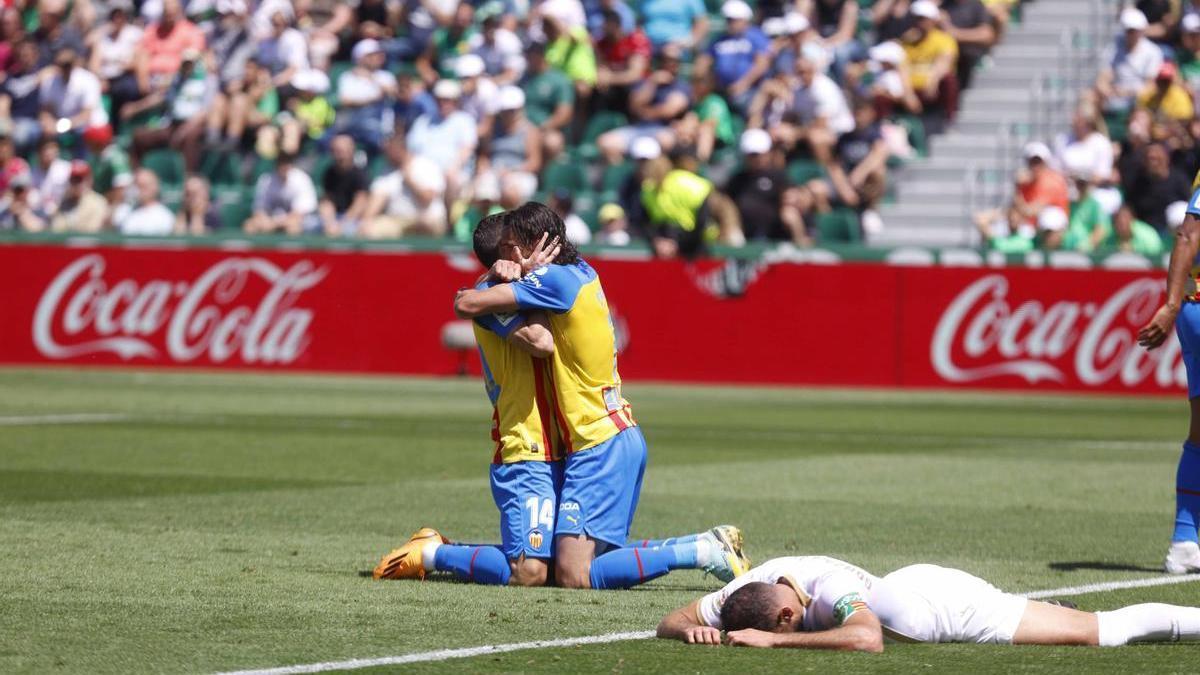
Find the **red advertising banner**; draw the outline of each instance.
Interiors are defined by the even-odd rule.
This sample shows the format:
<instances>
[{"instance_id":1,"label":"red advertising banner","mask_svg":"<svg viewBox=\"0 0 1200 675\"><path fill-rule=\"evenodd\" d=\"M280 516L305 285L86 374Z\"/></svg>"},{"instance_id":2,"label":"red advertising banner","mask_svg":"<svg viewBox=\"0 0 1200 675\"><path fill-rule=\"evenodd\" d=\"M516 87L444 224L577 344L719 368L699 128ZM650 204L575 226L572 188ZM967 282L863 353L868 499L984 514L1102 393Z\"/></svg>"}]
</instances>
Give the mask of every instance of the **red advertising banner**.
<instances>
[{"instance_id":1,"label":"red advertising banner","mask_svg":"<svg viewBox=\"0 0 1200 675\"><path fill-rule=\"evenodd\" d=\"M1176 393L1186 384L1177 341L1149 354L1136 346L1134 334L1163 298L1162 272L1073 271L1024 268L907 267L878 264L801 265L781 263L744 269L739 295L724 293L725 264L595 260L622 339L621 372L628 380L878 386L1009 388L1072 391ZM79 248L31 245L0 245L0 282L5 298L0 315L0 364L50 363L426 374L452 374L465 356L442 345L442 331L455 322L450 308L455 289L471 283L480 271L470 257L443 254L331 251L241 251L128 247ZM469 368L478 371L476 356L465 355Z\"/></svg>"}]
</instances>

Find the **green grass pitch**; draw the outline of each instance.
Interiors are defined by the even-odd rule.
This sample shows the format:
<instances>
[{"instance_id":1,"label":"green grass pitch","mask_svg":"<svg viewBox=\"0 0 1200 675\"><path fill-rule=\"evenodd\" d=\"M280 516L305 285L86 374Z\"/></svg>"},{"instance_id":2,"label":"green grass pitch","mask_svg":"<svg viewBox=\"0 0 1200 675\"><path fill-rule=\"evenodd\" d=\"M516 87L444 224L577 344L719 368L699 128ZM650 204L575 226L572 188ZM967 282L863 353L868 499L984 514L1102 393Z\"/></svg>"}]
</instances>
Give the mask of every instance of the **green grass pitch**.
<instances>
[{"instance_id":1,"label":"green grass pitch","mask_svg":"<svg viewBox=\"0 0 1200 675\"><path fill-rule=\"evenodd\" d=\"M650 629L666 611L720 585L696 572L679 573L625 593L493 588L438 582L376 582L359 575L418 526L429 524L462 541L495 541L498 520L487 486L489 410L479 381L0 369L0 672L203 672L406 654L431 650ZM748 551L757 561L784 554L820 553L845 558L880 574L918 560L961 567L1015 592L1156 576L1171 526L1174 470L1188 414L1184 400L651 386L635 383L626 388L650 444L651 460L633 535L654 537L691 532L727 521L744 527ZM890 645L882 656L705 648L648 640L528 651L403 667L404 672L974 672L1196 672L1200 646L1143 646L1112 650L912 645ZM1145 601L1200 605L1200 583L1078 596L1084 610Z\"/></svg>"}]
</instances>

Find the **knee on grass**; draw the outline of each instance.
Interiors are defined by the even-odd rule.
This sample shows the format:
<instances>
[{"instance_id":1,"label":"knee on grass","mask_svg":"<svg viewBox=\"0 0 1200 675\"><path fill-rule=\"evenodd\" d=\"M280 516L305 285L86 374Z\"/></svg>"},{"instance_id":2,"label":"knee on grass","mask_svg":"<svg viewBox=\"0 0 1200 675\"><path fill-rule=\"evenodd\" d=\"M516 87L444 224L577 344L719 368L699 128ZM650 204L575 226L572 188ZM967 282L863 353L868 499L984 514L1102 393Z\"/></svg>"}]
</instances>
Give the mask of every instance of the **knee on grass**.
<instances>
[{"instance_id":1,"label":"knee on grass","mask_svg":"<svg viewBox=\"0 0 1200 675\"><path fill-rule=\"evenodd\" d=\"M555 576L557 585L563 588L578 589L587 589L591 588L590 572L590 565L577 566L571 565L557 564L555 570Z\"/></svg>"},{"instance_id":2,"label":"knee on grass","mask_svg":"<svg viewBox=\"0 0 1200 675\"><path fill-rule=\"evenodd\" d=\"M548 576L548 566L546 560L534 559L520 559L511 563L512 573L508 585L528 587L542 586L546 584Z\"/></svg>"}]
</instances>

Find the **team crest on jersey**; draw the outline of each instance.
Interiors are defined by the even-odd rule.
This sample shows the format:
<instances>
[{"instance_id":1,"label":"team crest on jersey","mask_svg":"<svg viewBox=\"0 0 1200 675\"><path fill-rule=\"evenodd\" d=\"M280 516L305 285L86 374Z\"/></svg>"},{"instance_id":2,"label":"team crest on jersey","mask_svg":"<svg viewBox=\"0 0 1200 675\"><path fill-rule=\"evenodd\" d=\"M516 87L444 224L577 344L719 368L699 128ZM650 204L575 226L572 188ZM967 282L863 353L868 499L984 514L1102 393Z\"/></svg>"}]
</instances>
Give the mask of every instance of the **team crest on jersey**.
<instances>
[{"instance_id":1,"label":"team crest on jersey","mask_svg":"<svg viewBox=\"0 0 1200 675\"><path fill-rule=\"evenodd\" d=\"M528 534L528 540L531 548L536 550L541 549L544 542L544 535L540 529L533 529Z\"/></svg>"},{"instance_id":2,"label":"team crest on jersey","mask_svg":"<svg viewBox=\"0 0 1200 675\"><path fill-rule=\"evenodd\" d=\"M840 625L844 623L850 616L859 611L868 609L867 605L859 593L851 593L842 597L834 604L833 611L835 621Z\"/></svg>"}]
</instances>

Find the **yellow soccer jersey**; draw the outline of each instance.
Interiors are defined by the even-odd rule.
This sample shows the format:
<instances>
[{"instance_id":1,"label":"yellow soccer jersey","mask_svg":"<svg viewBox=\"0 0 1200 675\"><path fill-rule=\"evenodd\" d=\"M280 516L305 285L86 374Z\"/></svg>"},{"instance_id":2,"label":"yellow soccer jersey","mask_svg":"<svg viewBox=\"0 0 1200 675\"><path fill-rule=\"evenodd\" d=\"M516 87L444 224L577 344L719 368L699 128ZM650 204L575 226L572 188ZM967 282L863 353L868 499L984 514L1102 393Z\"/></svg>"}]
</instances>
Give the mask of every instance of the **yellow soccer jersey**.
<instances>
[{"instance_id":1,"label":"yellow soccer jersey","mask_svg":"<svg viewBox=\"0 0 1200 675\"><path fill-rule=\"evenodd\" d=\"M475 320L474 330L481 357L486 390L494 408L492 438L495 443L493 463L504 464L525 461L552 461L562 458L563 446L553 416L550 360L535 358L507 341L507 335L519 324L516 314L483 316Z\"/></svg>"},{"instance_id":2,"label":"yellow soccer jersey","mask_svg":"<svg viewBox=\"0 0 1200 675\"><path fill-rule=\"evenodd\" d=\"M598 276L588 263L581 261L571 265L550 265L536 270L512 285L519 309L547 311L555 344L552 373L555 419L563 430L567 453L585 450L606 441L625 429L636 425L630 405L621 395L621 381L617 370L616 341L612 318Z\"/></svg>"}]
</instances>

